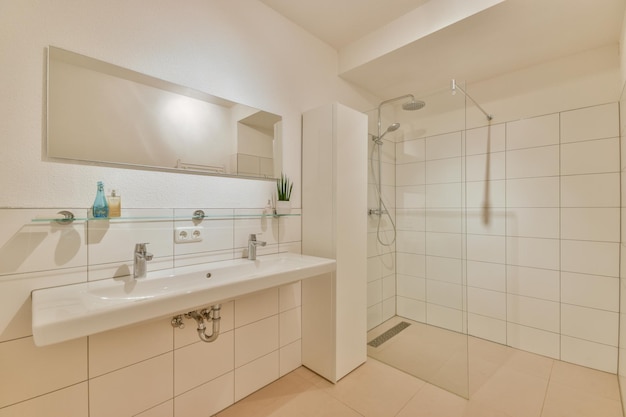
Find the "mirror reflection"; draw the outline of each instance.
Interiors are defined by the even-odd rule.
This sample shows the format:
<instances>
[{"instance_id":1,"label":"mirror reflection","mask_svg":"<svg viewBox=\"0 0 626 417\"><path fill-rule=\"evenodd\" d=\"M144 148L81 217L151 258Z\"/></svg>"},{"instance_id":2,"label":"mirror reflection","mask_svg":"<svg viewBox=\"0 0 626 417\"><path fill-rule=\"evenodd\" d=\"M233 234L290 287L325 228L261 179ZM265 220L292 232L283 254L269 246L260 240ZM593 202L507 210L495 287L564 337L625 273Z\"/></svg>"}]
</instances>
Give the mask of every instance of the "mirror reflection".
<instances>
[{"instance_id":1,"label":"mirror reflection","mask_svg":"<svg viewBox=\"0 0 626 417\"><path fill-rule=\"evenodd\" d=\"M280 116L161 80L85 56L54 47L48 47L48 89L47 158L106 164L185 171L196 173L267 178L279 178L281 170L282 129Z\"/></svg>"}]
</instances>

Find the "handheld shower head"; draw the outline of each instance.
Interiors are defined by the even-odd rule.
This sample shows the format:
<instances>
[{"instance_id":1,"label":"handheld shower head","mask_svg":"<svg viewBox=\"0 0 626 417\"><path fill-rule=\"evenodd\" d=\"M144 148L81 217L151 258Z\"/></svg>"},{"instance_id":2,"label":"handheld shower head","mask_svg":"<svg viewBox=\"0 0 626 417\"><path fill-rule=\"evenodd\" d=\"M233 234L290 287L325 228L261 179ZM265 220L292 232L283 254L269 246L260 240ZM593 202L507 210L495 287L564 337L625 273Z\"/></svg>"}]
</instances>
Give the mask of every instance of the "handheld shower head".
<instances>
[{"instance_id":1,"label":"handheld shower head","mask_svg":"<svg viewBox=\"0 0 626 417\"><path fill-rule=\"evenodd\" d=\"M400 127L400 123L392 123L387 129L384 134L389 133L387 132L392 132L396 130Z\"/></svg>"},{"instance_id":2,"label":"handheld shower head","mask_svg":"<svg viewBox=\"0 0 626 417\"><path fill-rule=\"evenodd\" d=\"M384 133L383 133L378 137L372 135L372 139L376 144L381 145L383 144L382 140L385 135L390 132L396 131L400 126L400 123L393 123L386 129Z\"/></svg>"}]
</instances>

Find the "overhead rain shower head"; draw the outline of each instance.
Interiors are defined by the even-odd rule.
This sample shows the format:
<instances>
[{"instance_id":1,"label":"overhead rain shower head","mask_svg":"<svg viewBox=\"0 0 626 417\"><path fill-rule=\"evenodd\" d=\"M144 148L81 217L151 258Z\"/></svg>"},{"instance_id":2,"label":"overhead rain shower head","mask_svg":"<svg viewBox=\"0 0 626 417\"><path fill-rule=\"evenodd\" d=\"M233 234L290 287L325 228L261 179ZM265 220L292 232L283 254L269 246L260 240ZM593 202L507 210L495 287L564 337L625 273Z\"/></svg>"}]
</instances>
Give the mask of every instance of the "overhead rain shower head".
<instances>
[{"instance_id":1,"label":"overhead rain shower head","mask_svg":"<svg viewBox=\"0 0 626 417\"><path fill-rule=\"evenodd\" d=\"M425 102L420 100L415 100L413 97L411 100L407 102L402 104L403 111L404 110L409 111L413 111L418 110L424 107L426 104Z\"/></svg>"},{"instance_id":2,"label":"overhead rain shower head","mask_svg":"<svg viewBox=\"0 0 626 417\"><path fill-rule=\"evenodd\" d=\"M424 107L426 103L424 101L416 100L412 94L407 94L405 95L386 100L381 102L378 107L379 113L381 107L386 104L402 99L409 98L410 100L402 104L403 110L411 111L420 109Z\"/></svg>"}]
</instances>

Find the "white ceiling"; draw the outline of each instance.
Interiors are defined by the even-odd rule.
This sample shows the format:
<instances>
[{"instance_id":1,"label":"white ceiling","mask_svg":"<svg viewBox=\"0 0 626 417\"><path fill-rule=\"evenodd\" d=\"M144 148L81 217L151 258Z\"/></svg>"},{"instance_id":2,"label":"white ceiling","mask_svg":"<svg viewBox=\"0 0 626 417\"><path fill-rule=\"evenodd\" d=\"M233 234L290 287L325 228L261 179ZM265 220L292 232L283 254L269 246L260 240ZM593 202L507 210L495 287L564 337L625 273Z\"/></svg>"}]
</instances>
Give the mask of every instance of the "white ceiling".
<instances>
[{"instance_id":1,"label":"white ceiling","mask_svg":"<svg viewBox=\"0 0 626 417\"><path fill-rule=\"evenodd\" d=\"M342 77L368 90L383 99L409 93L420 94L443 88L454 78L472 83L583 51L618 43L626 4L625 0L506 0L499 4L421 38L343 73ZM260 0L339 51L343 48L425 4L430 0Z\"/></svg>"},{"instance_id":2,"label":"white ceiling","mask_svg":"<svg viewBox=\"0 0 626 417\"><path fill-rule=\"evenodd\" d=\"M313 1L299 0L261 0L261 1L333 47L337 50L407 13L428 2L430 0L317 0Z\"/></svg>"}]
</instances>

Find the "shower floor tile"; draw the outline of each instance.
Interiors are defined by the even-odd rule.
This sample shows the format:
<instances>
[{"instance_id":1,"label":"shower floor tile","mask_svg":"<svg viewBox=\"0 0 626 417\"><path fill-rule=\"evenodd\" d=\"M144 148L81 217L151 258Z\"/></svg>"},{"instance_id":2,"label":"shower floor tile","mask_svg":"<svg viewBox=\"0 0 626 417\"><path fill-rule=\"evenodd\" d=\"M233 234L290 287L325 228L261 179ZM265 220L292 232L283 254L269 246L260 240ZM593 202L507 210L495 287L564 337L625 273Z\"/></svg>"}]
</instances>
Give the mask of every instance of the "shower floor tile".
<instances>
[{"instance_id":1,"label":"shower floor tile","mask_svg":"<svg viewBox=\"0 0 626 417\"><path fill-rule=\"evenodd\" d=\"M411 323L408 327L377 347L367 346L368 356L408 373L421 379L467 398L469 394L469 386L467 373L468 343L468 336L398 317L394 317L369 332L367 340L371 340L400 322Z\"/></svg>"}]
</instances>

